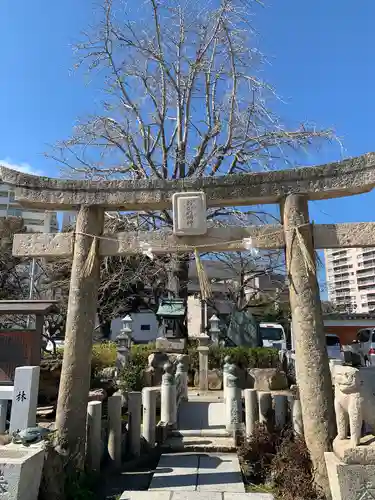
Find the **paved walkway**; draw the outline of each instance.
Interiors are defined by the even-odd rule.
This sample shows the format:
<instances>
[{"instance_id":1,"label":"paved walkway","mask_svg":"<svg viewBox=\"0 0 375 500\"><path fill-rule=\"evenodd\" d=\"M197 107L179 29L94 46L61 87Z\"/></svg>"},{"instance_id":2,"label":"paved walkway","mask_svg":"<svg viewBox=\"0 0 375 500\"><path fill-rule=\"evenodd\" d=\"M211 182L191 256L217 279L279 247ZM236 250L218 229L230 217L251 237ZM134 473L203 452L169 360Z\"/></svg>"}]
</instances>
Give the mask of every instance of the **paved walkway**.
<instances>
[{"instance_id":1,"label":"paved walkway","mask_svg":"<svg viewBox=\"0 0 375 500\"><path fill-rule=\"evenodd\" d=\"M162 455L152 480L148 491L166 490L175 491L208 491L245 493L245 490L239 464L238 459L236 454L207 454L182 453L178 454L168 454Z\"/></svg>"},{"instance_id":2,"label":"paved walkway","mask_svg":"<svg viewBox=\"0 0 375 500\"><path fill-rule=\"evenodd\" d=\"M243 482L238 459L236 454L192 453L176 453L162 455L148 490L144 491L124 491L119 500L273 500L273 496L269 494L257 493L246 493Z\"/></svg>"},{"instance_id":3,"label":"paved walkway","mask_svg":"<svg viewBox=\"0 0 375 500\"><path fill-rule=\"evenodd\" d=\"M189 401L180 403L178 415L178 430L186 430L225 429L225 406L221 396L215 395L213 396L193 396L189 395Z\"/></svg>"}]
</instances>

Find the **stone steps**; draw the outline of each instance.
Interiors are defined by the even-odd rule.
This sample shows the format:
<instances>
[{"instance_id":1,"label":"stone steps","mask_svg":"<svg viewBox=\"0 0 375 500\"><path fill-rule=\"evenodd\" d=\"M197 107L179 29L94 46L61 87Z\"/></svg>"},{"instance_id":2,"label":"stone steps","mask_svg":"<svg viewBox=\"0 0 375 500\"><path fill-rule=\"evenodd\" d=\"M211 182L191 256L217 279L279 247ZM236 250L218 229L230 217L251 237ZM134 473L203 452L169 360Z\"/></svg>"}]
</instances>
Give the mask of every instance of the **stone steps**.
<instances>
[{"instance_id":1,"label":"stone steps","mask_svg":"<svg viewBox=\"0 0 375 500\"><path fill-rule=\"evenodd\" d=\"M220 492L229 491L227 492L244 493L245 491L241 471L237 454L233 453L228 454L218 453L173 453L162 455L154 474L148 491L157 491L161 490L178 491L202 491L209 492L213 491Z\"/></svg>"},{"instance_id":2,"label":"stone steps","mask_svg":"<svg viewBox=\"0 0 375 500\"><path fill-rule=\"evenodd\" d=\"M246 493L237 455L233 453L224 454L220 453L176 453L162 455L151 482L149 489L145 491L124 491L119 500L274 500L273 495L266 493Z\"/></svg>"},{"instance_id":3,"label":"stone steps","mask_svg":"<svg viewBox=\"0 0 375 500\"><path fill-rule=\"evenodd\" d=\"M228 432L223 426L222 428L218 428L196 429L188 429L174 430L170 433L172 437L209 437L213 438L218 437L232 437L232 433Z\"/></svg>"},{"instance_id":4,"label":"stone steps","mask_svg":"<svg viewBox=\"0 0 375 500\"><path fill-rule=\"evenodd\" d=\"M158 491L124 491L119 500L274 500L274 495L267 493L243 493L221 492L186 491L169 491L162 490Z\"/></svg>"},{"instance_id":5,"label":"stone steps","mask_svg":"<svg viewBox=\"0 0 375 500\"><path fill-rule=\"evenodd\" d=\"M182 436L178 437L170 437L164 442L161 448L163 453L170 452L209 452L228 453L232 453L236 451L234 440L234 438L228 437L207 437Z\"/></svg>"}]
</instances>

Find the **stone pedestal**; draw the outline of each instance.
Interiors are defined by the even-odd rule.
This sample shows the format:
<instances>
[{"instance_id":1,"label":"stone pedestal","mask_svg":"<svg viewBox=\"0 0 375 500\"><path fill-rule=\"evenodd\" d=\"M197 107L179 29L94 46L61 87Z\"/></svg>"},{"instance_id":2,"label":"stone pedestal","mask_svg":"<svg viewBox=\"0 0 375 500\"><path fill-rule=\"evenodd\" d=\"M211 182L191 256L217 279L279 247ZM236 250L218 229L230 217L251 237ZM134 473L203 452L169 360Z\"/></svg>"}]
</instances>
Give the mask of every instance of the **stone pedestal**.
<instances>
[{"instance_id":1,"label":"stone pedestal","mask_svg":"<svg viewBox=\"0 0 375 500\"><path fill-rule=\"evenodd\" d=\"M335 440L333 444L333 452L325 452L325 459L331 492L332 500L369 500L375 497L375 436L367 436L362 438L359 446L352 448L349 439L343 440Z\"/></svg>"},{"instance_id":2,"label":"stone pedestal","mask_svg":"<svg viewBox=\"0 0 375 500\"><path fill-rule=\"evenodd\" d=\"M176 338L158 337L156 340L156 350L160 352L175 353L182 353L186 346L186 339L182 338Z\"/></svg>"},{"instance_id":3,"label":"stone pedestal","mask_svg":"<svg viewBox=\"0 0 375 500\"><path fill-rule=\"evenodd\" d=\"M42 445L26 447L12 444L0 448L0 500L36 500L38 496L44 461L44 450Z\"/></svg>"}]
</instances>

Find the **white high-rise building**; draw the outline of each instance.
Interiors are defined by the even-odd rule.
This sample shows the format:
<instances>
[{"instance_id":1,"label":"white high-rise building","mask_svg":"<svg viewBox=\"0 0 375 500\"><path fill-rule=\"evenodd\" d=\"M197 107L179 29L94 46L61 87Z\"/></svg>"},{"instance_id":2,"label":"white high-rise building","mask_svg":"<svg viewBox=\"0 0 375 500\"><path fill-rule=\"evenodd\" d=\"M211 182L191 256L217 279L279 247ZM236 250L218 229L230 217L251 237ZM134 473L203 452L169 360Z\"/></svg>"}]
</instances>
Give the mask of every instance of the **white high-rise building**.
<instances>
[{"instance_id":1,"label":"white high-rise building","mask_svg":"<svg viewBox=\"0 0 375 500\"><path fill-rule=\"evenodd\" d=\"M360 313L366 313L375 310L375 248L355 248L351 249L335 249L325 251L326 272L328 291L328 299L340 309L344 311Z\"/></svg>"},{"instance_id":2,"label":"white high-rise building","mask_svg":"<svg viewBox=\"0 0 375 500\"><path fill-rule=\"evenodd\" d=\"M58 228L57 215L55 211L50 211L26 208L22 207L15 199L15 194L11 187L0 182L0 218L4 218L13 216L18 217L22 217L27 230L33 232L57 232Z\"/></svg>"},{"instance_id":3,"label":"white high-rise building","mask_svg":"<svg viewBox=\"0 0 375 500\"><path fill-rule=\"evenodd\" d=\"M73 211L65 211L63 212L62 225L62 231L66 230L69 227L75 224L76 222L77 212Z\"/></svg>"}]
</instances>

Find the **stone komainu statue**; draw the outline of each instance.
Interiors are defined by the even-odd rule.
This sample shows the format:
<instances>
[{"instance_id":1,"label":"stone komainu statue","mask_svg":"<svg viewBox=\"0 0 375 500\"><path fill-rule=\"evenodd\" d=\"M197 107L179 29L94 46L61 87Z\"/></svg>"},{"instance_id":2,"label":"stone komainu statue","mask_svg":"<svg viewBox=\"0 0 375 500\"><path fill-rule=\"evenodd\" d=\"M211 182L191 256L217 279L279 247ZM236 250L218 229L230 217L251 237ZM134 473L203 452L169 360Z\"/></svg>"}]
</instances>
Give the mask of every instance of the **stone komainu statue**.
<instances>
[{"instance_id":1,"label":"stone komainu statue","mask_svg":"<svg viewBox=\"0 0 375 500\"><path fill-rule=\"evenodd\" d=\"M333 368L333 376L335 388L335 409L338 434L337 439L347 439L348 424L349 425L351 444L355 448L360 442L363 421L375 429L375 372L374 368L365 368L359 369L349 366L335 365Z\"/></svg>"}]
</instances>

